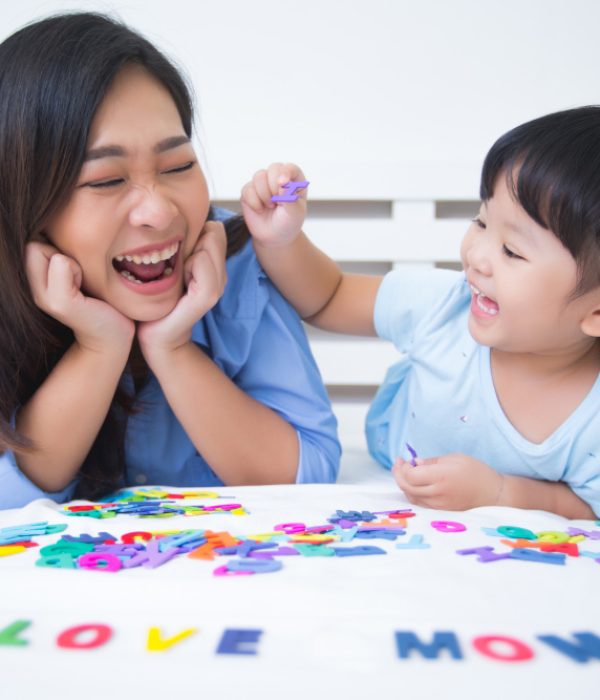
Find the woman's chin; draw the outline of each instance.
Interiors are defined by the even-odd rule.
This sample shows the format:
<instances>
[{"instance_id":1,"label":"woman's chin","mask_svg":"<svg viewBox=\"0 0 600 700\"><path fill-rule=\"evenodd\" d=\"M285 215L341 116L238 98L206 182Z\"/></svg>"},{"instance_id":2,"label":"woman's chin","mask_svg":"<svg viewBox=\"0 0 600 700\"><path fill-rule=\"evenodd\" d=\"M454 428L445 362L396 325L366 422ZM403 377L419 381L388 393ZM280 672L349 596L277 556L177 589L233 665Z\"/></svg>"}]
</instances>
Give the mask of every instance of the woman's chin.
<instances>
[{"instance_id":1,"label":"woman's chin","mask_svg":"<svg viewBox=\"0 0 600 700\"><path fill-rule=\"evenodd\" d=\"M161 320L170 314L176 306L177 300L165 301L161 303L155 303L144 305L140 308L140 305L136 305L135 308L125 308L119 309L122 313L135 322L152 322Z\"/></svg>"}]
</instances>

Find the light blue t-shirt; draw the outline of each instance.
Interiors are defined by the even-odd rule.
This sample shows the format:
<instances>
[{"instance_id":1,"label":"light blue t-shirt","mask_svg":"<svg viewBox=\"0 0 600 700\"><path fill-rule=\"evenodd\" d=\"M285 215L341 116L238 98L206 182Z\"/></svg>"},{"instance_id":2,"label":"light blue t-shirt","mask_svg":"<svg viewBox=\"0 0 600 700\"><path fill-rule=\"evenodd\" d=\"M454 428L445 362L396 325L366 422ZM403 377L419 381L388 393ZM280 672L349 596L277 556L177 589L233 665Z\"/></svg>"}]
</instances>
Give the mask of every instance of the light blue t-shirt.
<instances>
[{"instance_id":1,"label":"light blue t-shirt","mask_svg":"<svg viewBox=\"0 0 600 700\"><path fill-rule=\"evenodd\" d=\"M300 452L296 479L298 483L336 481L341 450L337 435L337 423L299 317L274 287L260 266L249 240L242 250L227 260L228 281L222 299L193 328L192 339L201 346L223 372L241 389L276 412L295 428L299 440ZM128 419L125 446L126 475L123 485L160 484L178 486L215 486L223 483L195 448L169 406L155 376L151 377L139 395L137 406L142 409ZM18 469L13 453L7 452L0 456L0 509L19 507L37 498L47 497L58 502L69 500L74 490L74 483L58 493L47 493L38 488ZM125 375L122 381L131 388L131 376ZM224 218L217 209L215 219ZM234 435L236 427L233 423L229 428Z\"/></svg>"},{"instance_id":2,"label":"light blue t-shirt","mask_svg":"<svg viewBox=\"0 0 600 700\"><path fill-rule=\"evenodd\" d=\"M375 309L375 327L379 336L392 341L404 357L389 369L367 415L366 434L370 453L389 469L397 456L411 458L405 443L410 444L421 458L460 452L482 461L502 473L565 483L600 516L600 375L584 400L559 428L540 444L532 443L521 435L508 420L501 407L494 388L490 364L490 348L475 343L468 330L468 318L471 294L463 274L446 270L394 270L384 278L377 297Z\"/></svg>"}]
</instances>

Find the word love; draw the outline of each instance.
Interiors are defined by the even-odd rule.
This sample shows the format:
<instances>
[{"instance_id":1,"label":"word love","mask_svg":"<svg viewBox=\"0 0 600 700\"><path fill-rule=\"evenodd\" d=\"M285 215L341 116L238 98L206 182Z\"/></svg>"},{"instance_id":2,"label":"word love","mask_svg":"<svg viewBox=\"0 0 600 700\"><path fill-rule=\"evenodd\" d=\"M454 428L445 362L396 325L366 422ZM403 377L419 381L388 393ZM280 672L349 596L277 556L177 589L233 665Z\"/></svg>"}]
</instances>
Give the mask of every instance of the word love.
<instances>
[{"instance_id":1,"label":"word love","mask_svg":"<svg viewBox=\"0 0 600 700\"><path fill-rule=\"evenodd\" d=\"M59 648L67 650L89 650L96 649L109 643L113 637L114 631L110 625L93 623L74 626L62 631L56 638L56 644ZM225 629L215 653L220 654L232 654L253 655L257 653L256 646L262 634L262 630L256 629ZM159 627L151 627L148 631L146 646L146 651L160 652L164 651L196 633L198 629L194 628L185 629L173 636L164 638ZM22 647L29 645L29 639L20 636L32 625L31 620L17 620L0 631L0 646Z\"/></svg>"}]
</instances>

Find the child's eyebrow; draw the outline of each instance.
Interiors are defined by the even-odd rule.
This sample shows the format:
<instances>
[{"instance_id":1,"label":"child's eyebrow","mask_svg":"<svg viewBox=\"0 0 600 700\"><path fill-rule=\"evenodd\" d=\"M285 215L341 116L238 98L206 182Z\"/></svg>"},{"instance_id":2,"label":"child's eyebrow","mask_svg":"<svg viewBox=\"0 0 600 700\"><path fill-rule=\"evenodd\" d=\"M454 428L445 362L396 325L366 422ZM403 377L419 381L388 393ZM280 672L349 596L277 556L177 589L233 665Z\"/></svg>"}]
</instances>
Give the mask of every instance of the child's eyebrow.
<instances>
[{"instance_id":1,"label":"child's eyebrow","mask_svg":"<svg viewBox=\"0 0 600 700\"><path fill-rule=\"evenodd\" d=\"M531 232L525 228L520 227L519 225L509 220L503 220L502 222L504 226L512 231L512 232L517 234L528 239L531 239Z\"/></svg>"},{"instance_id":2,"label":"child's eyebrow","mask_svg":"<svg viewBox=\"0 0 600 700\"><path fill-rule=\"evenodd\" d=\"M107 157L123 157L127 155L127 151L123 147L116 145L107 145L86 151L84 161L96 160ZM157 143L153 148L153 152L157 154L173 149L190 142L190 138L185 135L179 135L165 138Z\"/></svg>"}]
</instances>

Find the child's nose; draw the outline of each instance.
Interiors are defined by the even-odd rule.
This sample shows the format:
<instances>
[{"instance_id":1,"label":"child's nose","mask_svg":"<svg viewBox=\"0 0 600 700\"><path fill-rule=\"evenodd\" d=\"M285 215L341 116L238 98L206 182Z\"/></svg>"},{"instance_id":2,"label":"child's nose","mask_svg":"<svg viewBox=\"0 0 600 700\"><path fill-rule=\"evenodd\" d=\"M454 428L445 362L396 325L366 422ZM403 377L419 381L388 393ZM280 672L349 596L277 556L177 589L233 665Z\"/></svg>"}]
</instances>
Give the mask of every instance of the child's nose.
<instances>
[{"instance_id":1,"label":"child's nose","mask_svg":"<svg viewBox=\"0 0 600 700\"><path fill-rule=\"evenodd\" d=\"M129 214L129 219L132 226L139 227L144 226L159 230L164 230L168 228L178 214L178 210L174 203L156 187L140 187L137 191L135 200L132 205Z\"/></svg>"},{"instance_id":2,"label":"child's nose","mask_svg":"<svg viewBox=\"0 0 600 700\"><path fill-rule=\"evenodd\" d=\"M476 240L472 240L466 251L466 259L468 264L472 269L481 274L487 276L491 275L492 271L491 261L487 244L479 236Z\"/></svg>"}]
</instances>

